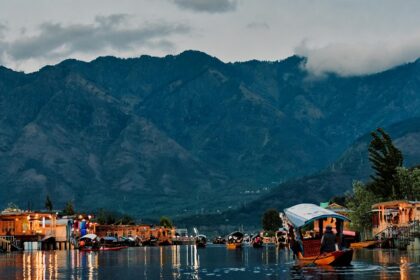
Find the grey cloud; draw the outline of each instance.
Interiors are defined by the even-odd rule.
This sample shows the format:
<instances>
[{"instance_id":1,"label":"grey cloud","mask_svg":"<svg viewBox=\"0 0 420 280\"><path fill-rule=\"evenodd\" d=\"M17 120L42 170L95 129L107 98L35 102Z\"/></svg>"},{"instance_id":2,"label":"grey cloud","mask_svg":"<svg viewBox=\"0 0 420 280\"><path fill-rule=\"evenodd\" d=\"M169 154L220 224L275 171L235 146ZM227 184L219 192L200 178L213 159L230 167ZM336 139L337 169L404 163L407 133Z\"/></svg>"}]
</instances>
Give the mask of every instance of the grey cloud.
<instances>
[{"instance_id":1,"label":"grey cloud","mask_svg":"<svg viewBox=\"0 0 420 280\"><path fill-rule=\"evenodd\" d=\"M4 32L8 29L6 24L1 22L0 23L0 38L1 40L4 36Z\"/></svg>"},{"instance_id":2,"label":"grey cloud","mask_svg":"<svg viewBox=\"0 0 420 280\"><path fill-rule=\"evenodd\" d=\"M352 43L332 44L322 47L309 47L306 41L295 49L295 54L307 57L307 62L303 67L315 76L322 76L328 73L335 73L342 76L351 76L369 74L380 72L404 63L415 61L420 55L420 37L397 42L380 42L372 44Z\"/></svg>"},{"instance_id":3,"label":"grey cloud","mask_svg":"<svg viewBox=\"0 0 420 280\"><path fill-rule=\"evenodd\" d=\"M246 25L246 27L250 29L268 29L266 30L270 29L270 27L266 22L252 22Z\"/></svg>"},{"instance_id":4,"label":"grey cloud","mask_svg":"<svg viewBox=\"0 0 420 280\"><path fill-rule=\"evenodd\" d=\"M187 9L199 12L218 13L233 11L237 8L237 0L169 0L175 3L178 7Z\"/></svg>"},{"instance_id":5,"label":"grey cloud","mask_svg":"<svg viewBox=\"0 0 420 280\"><path fill-rule=\"evenodd\" d=\"M189 27L179 24L157 23L145 23L144 26L130 28L128 23L129 15L117 14L119 15L101 16L95 17L95 22L91 24L75 24L64 26L59 23L45 23L40 26L40 30L38 35L30 37L24 37L18 40L7 43L6 54L10 57L16 60L23 60L33 58L56 58L66 56L76 52L89 53L93 53L110 49L122 51L131 49L142 46L153 47L165 50L173 48L173 43L166 37L175 34L184 34L190 31Z\"/></svg>"}]
</instances>

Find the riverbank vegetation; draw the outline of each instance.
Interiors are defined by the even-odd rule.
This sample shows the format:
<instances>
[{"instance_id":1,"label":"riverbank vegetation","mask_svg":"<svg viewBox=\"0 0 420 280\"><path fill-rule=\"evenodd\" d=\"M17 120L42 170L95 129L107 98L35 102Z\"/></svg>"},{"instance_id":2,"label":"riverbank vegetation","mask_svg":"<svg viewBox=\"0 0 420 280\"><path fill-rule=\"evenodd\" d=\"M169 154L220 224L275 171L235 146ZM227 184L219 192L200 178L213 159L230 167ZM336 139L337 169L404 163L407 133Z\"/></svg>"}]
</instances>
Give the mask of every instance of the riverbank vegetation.
<instances>
[{"instance_id":1,"label":"riverbank vegetation","mask_svg":"<svg viewBox=\"0 0 420 280\"><path fill-rule=\"evenodd\" d=\"M374 170L374 175L371 176L371 181L365 183L358 181L353 182L353 192L347 195L345 201L347 207L351 210L350 217L352 221L352 227L363 234L369 232L371 228L371 206L376 203L393 200L416 200L420 199L420 169L417 167L409 168L403 167L403 157L401 152L394 144L390 136L384 130L380 128L370 134L373 136L368 149L372 169Z\"/></svg>"}]
</instances>

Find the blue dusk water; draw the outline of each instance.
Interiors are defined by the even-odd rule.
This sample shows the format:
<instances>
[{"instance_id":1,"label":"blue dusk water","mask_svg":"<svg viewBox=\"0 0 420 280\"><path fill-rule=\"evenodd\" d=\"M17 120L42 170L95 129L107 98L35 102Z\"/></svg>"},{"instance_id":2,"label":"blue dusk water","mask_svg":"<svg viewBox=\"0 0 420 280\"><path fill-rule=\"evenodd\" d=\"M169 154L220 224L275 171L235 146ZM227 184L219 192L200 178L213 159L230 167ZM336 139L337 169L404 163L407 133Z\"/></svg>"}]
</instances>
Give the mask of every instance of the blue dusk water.
<instances>
[{"instance_id":1,"label":"blue dusk water","mask_svg":"<svg viewBox=\"0 0 420 280\"><path fill-rule=\"evenodd\" d=\"M77 251L55 251L45 252L41 251L5 254L0 255L0 279L119 279L238 279L242 280L261 279L388 279L420 279L420 251L412 252L393 250L356 250L351 267L317 267L309 266L303 267L297 266L288 250L279 250L274 247L257 249L246 247L239 250L227 250L224 246L216 245L210 245L204 249L198 249L194 246L143 247L131 248L119 251L96 252L86 253Z\"/></svg>"}]
</instances>

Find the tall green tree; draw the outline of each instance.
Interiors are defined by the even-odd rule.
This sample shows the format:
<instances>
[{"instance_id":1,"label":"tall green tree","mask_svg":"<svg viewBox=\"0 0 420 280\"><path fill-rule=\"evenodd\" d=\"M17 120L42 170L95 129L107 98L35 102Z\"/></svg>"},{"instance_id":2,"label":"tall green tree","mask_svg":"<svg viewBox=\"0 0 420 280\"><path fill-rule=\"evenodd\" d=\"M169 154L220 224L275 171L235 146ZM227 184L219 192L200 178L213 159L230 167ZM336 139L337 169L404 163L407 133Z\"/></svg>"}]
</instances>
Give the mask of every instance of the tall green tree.
<instances>
[{"instance_id":1,"label":"tall green tree","mask_svg":"<svg viewBox=\"0 0 420 280\"><path fill-rule=\"evenodd\" d=\"M65 209L64 207L63 214L66 215L74 215L75 213L73 203L70 201L69 200L66 204Z\"/></svg>"},{"instance_id":2,"label":"tall green tree","mask_svg":"<svg viewBox=\"0 0 420 280\"><path fill-rule=\"evenodd\" d=\"M49 211L52 211L53 207L52 201L51 200L49 196L49 195L46 196L45 205L45 209Z\"/></svg>"},{"instance_id":3,"label":"tall green tree","mask_svg":"<svg viewBox=\"0 0 420 280\"><path fill-rule=\"evenodd\" d=\"M280 217L279 212L275 209L269 209L263 214L262 223L263 229L267 231L277 231L281 226L282 228L282 221Z\"/></svg>"},{"instance_id":4,"label":"tall green tree","mask_svg":"<svg viewBox=\"0 0 420 280\"><path fill-rule=\"evenodd\" d=\"M160 219L160 226L162 226L166 228L171 228L173 227L173 223L172 222L168 217L162 216Z\"/></svg>"},{"instance_id":5,"label":"tall green tree","mask_svg":"<svg viewBox=\"0 0 420 280\"><path fill-rule=\"evenodd\" d=\"M369 159L372 163L372 167L375 172L371 177L373 181L367 185L368 190L384 199L399 199L403 197L402 190L401 190L397 176L397 168L402 166L403 158L401 151L395 147L390 136L382 129L378 128L377 130L371 133L373 139L371 141L368 149L369 153Z\"/></svg>"}]
</instances>

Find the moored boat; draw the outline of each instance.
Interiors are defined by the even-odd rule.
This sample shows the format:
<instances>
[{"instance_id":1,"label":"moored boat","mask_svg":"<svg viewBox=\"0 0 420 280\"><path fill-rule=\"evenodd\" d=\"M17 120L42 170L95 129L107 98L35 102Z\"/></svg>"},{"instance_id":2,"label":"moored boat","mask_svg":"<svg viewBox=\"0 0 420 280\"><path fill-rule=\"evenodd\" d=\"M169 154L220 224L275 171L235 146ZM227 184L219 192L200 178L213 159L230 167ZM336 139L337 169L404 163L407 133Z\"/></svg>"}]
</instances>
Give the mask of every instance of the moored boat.
<instances>
[{"instance_id":1,"label":"moored boat","mask_svg":"<svg viewBox=\"0 0 420 280\"><path fill-rule=\"evenodd\" d=\"M207 243L207 237L204 235L200 234L195 237L195 243L198 248L205 248Z\"/></svg>"},{"instance_id":2,"label":"moored boat","mask_svg":"<svg viewBox=\"0 0 420 280\"><path fill-rule=\"evenodd\" d=\"M84 246L86 247L79 248L79 250L85 252L102 251L118 251L122 249L128 248L128 246L123 246L111 247L99 246L101 247L96 247Z\"/></svg>"},{"instance_id":3,"label":"moored boat","mask_svg":"<svg viewBox=\"0 0 420 280\"><path fill-rule=\"evenodd\" d=\"M223 237L219 236L215 238L214 238L212 242L214 244L225 244L226 242L226 241Z\"/></svg>"},{"instance_id":4,"label":"moored boat","mask_svg":"<svg viewBox=\"0 0 420 280\"><path fill-rule=\"evenodd\" d=\"M313 204L299 204L284 210L285 215L292 230L288 230L291 235L291 248L299 260L303 264L330 265L337 265L342 266L351 264L353 253L353 249L346 249L342 247L343 221L350 221L347 217L332 211ZM331 246L326 247L322 240L324 233L323 221L327 220L331 221L335 221L336 233L335 237L332 237L336 240L335 249L331 250ZM318 221L319 225L319 230L315 235L308 238L303 238L302 229L311 225L314 221ZM325 237L328 233L330 237L332 233L330 225L326 226Z\"/></svg>"},{"instance_id":5,"label":"moored boat","mask_svg":"<svg viewBox=\"0 0 420 280\"><path fill-rule=\"evenodd\" d=\"M263 241L261 237L260 237L258 233L257 235L253 236L251 240L252 247L255 248L262 248L263 246Z\"/></svg>"},{"instance_id":6,"label":"moored boat","mask_svg":"<svg viewBox=\"0 0 420 280\"><path fill-rule=\"evenodd\" d=\"M237 249L242 247L243 240L244 236L244 234L238 231L229 234L226 245L228 249Z\"/></svg>"},{"instance_id":7,"label":"moored boat","mask_svg":"<svg viewBox=\"0 0 420 280\"><path fill-rule=\"evenodd\" d=\"M353 243L351 243L350 247L353 248L374 248L380 245L381 243L381 241L375 240L370 240L366 241Z\"/></svg>"}]
</instances>

